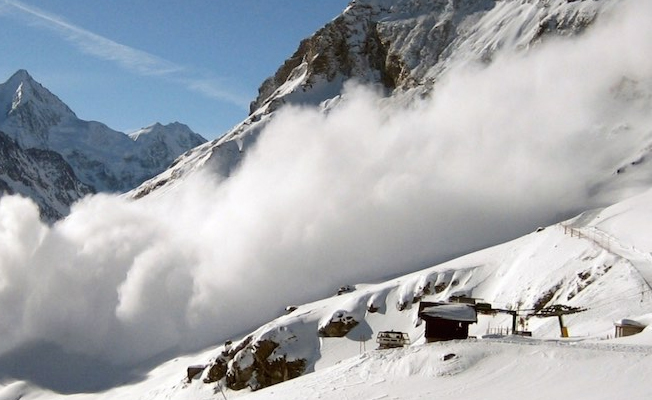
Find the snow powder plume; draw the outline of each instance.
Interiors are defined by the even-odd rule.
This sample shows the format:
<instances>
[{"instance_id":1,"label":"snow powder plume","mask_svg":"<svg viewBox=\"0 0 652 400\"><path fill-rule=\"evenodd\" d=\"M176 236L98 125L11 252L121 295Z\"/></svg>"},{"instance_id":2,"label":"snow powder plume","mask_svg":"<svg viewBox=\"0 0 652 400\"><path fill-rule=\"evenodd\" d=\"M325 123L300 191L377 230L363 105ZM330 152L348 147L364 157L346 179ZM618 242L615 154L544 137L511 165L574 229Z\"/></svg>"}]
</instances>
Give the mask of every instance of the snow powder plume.
<instances>
[{"instance_id":1,"label":"snow powder plume","mask_svg":"<svg viewBox=\"0 0 652 400\"><path fill-rule=\"evenodd\" d=\"M2 197L0 206L0 358L32 343L50 342L65 351L119 364L135 365L158 354L194 350L240 335L277 315L286 305L315 299L332 292L337 286L416 270L459 254L511 238L544 224L559 220L581 209L616 200L624 189L609 180L621 161L640 150L641 143L651 142L650 84L652 80L651 3L630 2L604 24L575 40L553 40L523 55L501 54L491 65L471 65L452 71L440 82L431 98L405 107L383 98L372 89L349 85L339 106L325 114L313 108L282 108L239 168L224 182L199 175L170 192L135 202L108 195L90 196L74 206L70 217L50 227L40 224L36 207L24 198Z\"/></svg>"}]
</instances>

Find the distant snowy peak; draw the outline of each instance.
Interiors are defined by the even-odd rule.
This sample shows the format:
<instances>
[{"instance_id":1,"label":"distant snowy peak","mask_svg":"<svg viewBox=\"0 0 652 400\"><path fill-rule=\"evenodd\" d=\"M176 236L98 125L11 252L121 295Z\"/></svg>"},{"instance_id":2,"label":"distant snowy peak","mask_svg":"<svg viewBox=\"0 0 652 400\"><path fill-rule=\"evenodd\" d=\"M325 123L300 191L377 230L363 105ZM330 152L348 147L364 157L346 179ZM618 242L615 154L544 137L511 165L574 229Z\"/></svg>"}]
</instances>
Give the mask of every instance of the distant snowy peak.
<instances>
[{"instance_id":1,"label":"distant snowy peak","mask_svg":"<svg viewBox=\"0 0 652 400\"><path fill-rule=\"evenodd\" d=\"M178 122L174 122L166 125L163 125L158 122L152 125L131 133L127 135L135 142L144 146L156 146L157 144L165 146L171 154L175 154L175 157L183 153L189 149L196 147L208 141L200 135L194 132L186 125Z\"/></svg>"},{"instance_id":2,"label":"distant snowy peak","mask_svg":"<svg viewBox=\"0 0 652 400\"><path fill-rule=\"evenodd\" d=\"M165 125L156 123L148 127L143 128L128 135L135 145L135 151L140 161L141 166L154 170L163 171L168 167L179 157L191 149L195 148L207 142L207 140L200 135L194 132L187 126L179 122L175 122ZM155 174L151 174L145 178L152 178Z\"/></svg>"},{"instance_id":3,"label":"distant snowy peak","mask_svg":"<svg viewBox=\"0 0 652 400\"><path fill-rule=\"evenodd\" d=\"M3 84L0 84L0 106L2 110L0 117L0 128L12 135L23 148L47 148L48 136L49 129L68 119L76 119L75 113L55 95L32 78L26 70L19 70Z\"/></svg>"},{"instance_id":4,"label":"distant snowy peak","mask_svg":"<svg viewBox=\"0 0 652 400\"><path fill-rule=\"evenodd\" d=\"M0 91L1 95L0 99L4 113L3 117L6 118L6 115L15 111L26 104L31 103L35 106L46 109L54 113L58 113L62 117L76 117L75 113L55 95L32 78L32 77L26 70L22 69L15 73L4 83L0 85Z\"/></svg>"},{"instance_id":5,"label":"distant snowy peak","mask_svg":"<svg viewBox=\"0 0 652 400\"><path fill-rule=\"evenodd\" d=\"M165 170L177 157L194 147L206 142L204 138L191 131L187 126L177 123L166 125L157 124L128 136L124 133L113 130L103 123L78 119L72 110L55 95L31 77L27 71L19 70L0 86L0 129L23 151L28 152L36 149L52 153L58 153L72 169L75 177L85 185L77 197L81 197L89 186L91 191L126 192ZM65 215L66 207L57 207L59 215ZM34 198L31 192L12 191ZM42 209L53 205L41 202ZM32 173L24 172L25 176L38 176Z\"/></svg>"}]
</instances>

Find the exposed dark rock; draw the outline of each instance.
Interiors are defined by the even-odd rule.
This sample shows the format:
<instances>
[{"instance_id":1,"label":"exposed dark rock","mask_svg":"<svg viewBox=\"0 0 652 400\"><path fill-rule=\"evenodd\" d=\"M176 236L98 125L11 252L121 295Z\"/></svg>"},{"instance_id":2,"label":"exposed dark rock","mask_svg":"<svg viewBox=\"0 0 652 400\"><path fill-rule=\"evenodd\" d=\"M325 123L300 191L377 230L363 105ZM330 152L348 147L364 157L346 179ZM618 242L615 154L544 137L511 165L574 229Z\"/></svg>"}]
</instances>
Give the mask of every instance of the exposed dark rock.
<instances>
[{"instance_id":1,"label":"exposed dark rock","mask_svg":"<svg viewBox=\"0 0 652 400\"><path fill-rule=\"evenodd\" d=\"M436 294L443 292L448 286L448 284L444 283L440 283L435 285L434 289Z\"/></svg>"},{"instance_id":2,"label":"exposed dark rock","mask_svg":"<svg viewBox=\"0 0 652 400\"><path fill-rule=\"evenodd\" d=\"M228 371L228 361L231 359L220 354L213 362L210 367L206 377L204 380L205 383L210 383L218 381L224 378Z\"/></svg>"},{"instance_id":3,"label":"exposed dark rock","mask_svg":"<svg viewBox=\"0 0 652 400\"><path fill-rule=\"evenodd\" d=\"M535 313L539 311L545 307L555 296L559 290L563 287L563 283L559 283L552 287L546 292L541 295L535 302L533 308Z\"/></svg>"},{"instance_id":4,"label":"exposed dark rock","mask_svg":"<svg viewBox=\"0 0 652 400\"><path fill-rule=\"evenodd\" d=\"M294 340L294 335L285 335L285 339L273 340L260 338L256 340L249 336L234 348L223 351L211 364L204 382L209 383L224 380L225 385L232 390L241 390L247 388L256 390L298 377L305 372L307 361L303 359L288 359L288 355L283 353L283 345L288 340Z\"/></svg>"},{"instance_id":5,"label":"exposed dark rock","mask_svg":"<svg viewBox=\"0 0 652 400\"><path fill-rule=\"evenodd\" d=\"M359 324L359 321L355 320L351 315L345 315L341 312L337 312L334 316L329 322L322 326L318 329L318 333L320 337L343 337L350 332L353 328Z\"/></svg>"},{"instance_id":6,"label":"exposed dark rock","mask_svg":"<svg viewBox=\"0 0 652 400\"><path fill-rule=\"evenodd\" d=\"M74 202L93 192L92 188L79 181L71 167L60 154L49 150L35 149L24 150L12 139L0 131L0 196L4 194L20 194L31 199L39 206L41 218L48 222L52 222L65 216Z\"/></svg>"},{"instance_id":7,"label":"exposed dark rock","mask_svg":"<svg viewBox=\"0 0 652 400\"><path fill-rule=\"evenodd\" d=\"M343 294L351 292L355 290L355 287L351 285L346 285L342 286L338 289L337 294L338 296Z\"/></svg>"}]
</instances>

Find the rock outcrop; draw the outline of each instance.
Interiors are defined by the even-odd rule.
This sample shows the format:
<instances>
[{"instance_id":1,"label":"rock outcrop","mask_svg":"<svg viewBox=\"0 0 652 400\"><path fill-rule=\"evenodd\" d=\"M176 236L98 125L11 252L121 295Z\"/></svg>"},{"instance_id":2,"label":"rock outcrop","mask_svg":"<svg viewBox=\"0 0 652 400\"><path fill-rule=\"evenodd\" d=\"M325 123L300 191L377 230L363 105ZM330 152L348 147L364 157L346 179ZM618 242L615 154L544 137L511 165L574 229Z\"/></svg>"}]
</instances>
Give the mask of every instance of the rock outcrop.
<instances>
[{"instance_id":1,"label":"rock outcrop","mask_svg":"<svg viewBox=\"0 0 652 400\"><path fill-rule=\"evenodd\" d=\"M24 150L13 140L0 131L0 196L4 195L19 194L30 198L39 206L42 219L50 223L68 214L71 205L84 196L93 192L92 188L79 181L69 164L57 153L49 150L35 149Z\"/></svg>"},{"instance_id":2,"label":"rock outcrop","mask_svg":"<svg viewBox=\"0 0 652 400\"><path fill-rule=\"evenodd\" d=\"M297 340L296 336L286 327L278 327L256 336L251 335L245 338L234 347L230 345L225 345L224 349L209 365L204 382L209 383L223 381L226 386L233 390L240 390L246 388L257 390L300 376L305 372L307 365L306 359L294 356L288 352L291 344Z\"/></svg>"}]
</instances>

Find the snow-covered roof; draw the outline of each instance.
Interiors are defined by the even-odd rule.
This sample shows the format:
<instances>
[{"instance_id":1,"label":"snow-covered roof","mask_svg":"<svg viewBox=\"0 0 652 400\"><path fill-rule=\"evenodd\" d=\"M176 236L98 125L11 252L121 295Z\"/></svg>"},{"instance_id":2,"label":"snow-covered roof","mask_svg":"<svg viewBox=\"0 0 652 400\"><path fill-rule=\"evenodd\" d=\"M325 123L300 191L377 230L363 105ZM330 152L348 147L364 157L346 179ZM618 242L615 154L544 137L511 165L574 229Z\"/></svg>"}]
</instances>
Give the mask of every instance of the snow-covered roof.
<instances>
[{"instance_id":1,"label":"snow-covered roof","mask_svg":"<svg viewBox=\"0 0 652 400\"><path fill-rule=\"evenodd\" d=\"M477 322L477 314L475 309L471 306L467 304L454 304L442 304L425 307L420 313L420 316L425 316L450 320L466 322Z\"/></svg>"},{"instance_id":2,"label":"snow-covered roof","mask_svg":"<svg viewBox=\"0 0 652 400\"><path fill-rule=\"evenodd\" d=\"M614 323L618 326L628 326L639 327L643 328L647 326L647 324L631 319L622 319Z\"/></svg>"}]
</instances>

